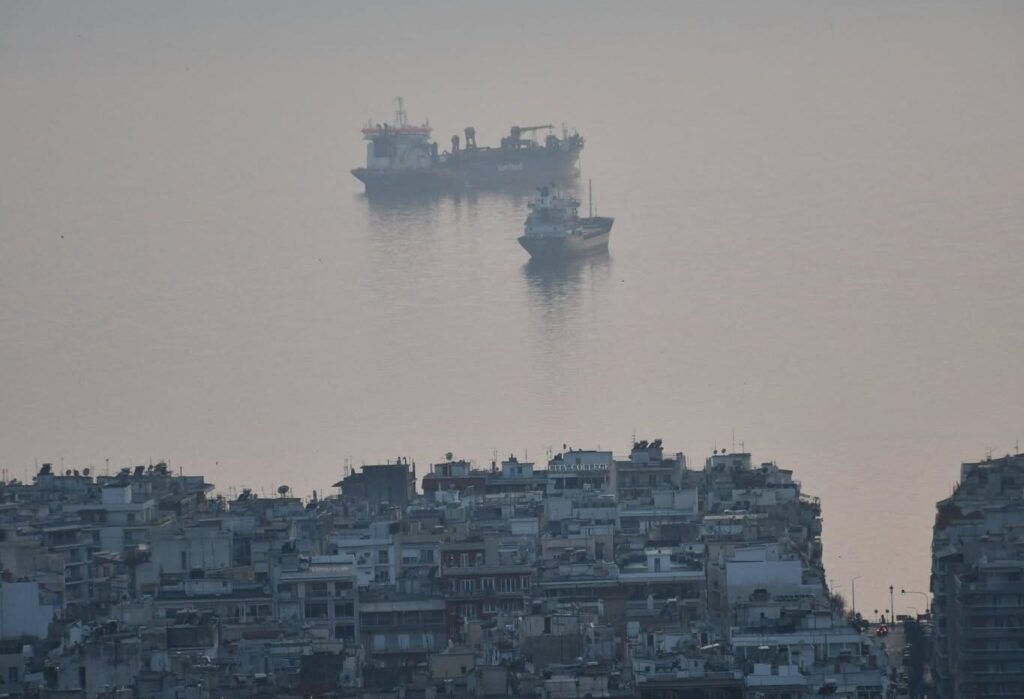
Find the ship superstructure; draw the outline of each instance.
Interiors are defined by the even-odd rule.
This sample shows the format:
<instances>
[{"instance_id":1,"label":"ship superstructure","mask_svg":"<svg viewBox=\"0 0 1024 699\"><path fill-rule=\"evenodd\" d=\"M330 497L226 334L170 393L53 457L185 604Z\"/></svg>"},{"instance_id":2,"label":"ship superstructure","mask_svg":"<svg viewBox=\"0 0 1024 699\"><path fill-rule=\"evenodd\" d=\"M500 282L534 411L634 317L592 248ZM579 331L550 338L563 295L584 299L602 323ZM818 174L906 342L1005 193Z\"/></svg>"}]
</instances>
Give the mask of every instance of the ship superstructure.
<instances>
[{"instance_id":1,"label":"ship superstructure","mask_svg":"<svg viewBox=\"0 0 1024 699\"><path fill-rule=\"evenodd\" d=\"M580 217L578 213L580 202L573 197L564 194L554 185L539 187L537 196L529 204L530 211L524 225L524 235L517 240L535 258L557 258L574 256L607 249L614 218L593 216L592 205L587 217Z\"/></svg>"},{"instance_id":2,"label":"ship superstructure","mask_svg":"<svg viewBox=\"0 0 1024 699\"><path fill-rule=\"evenodd\" d=\"M477 146L475 127L464 128L463 137L452 135L451 149L440 153L437 143L431 139L432 128L427 121L418 126L409 124L402 98L396 98L396 110L393 124L369 123L361 130L367 142L366 166L352 170L352 174L365 184L367 193L393 191L439 191L463 188L496 188L515 184L533 186L543 182L564 181L578 176L577 164L584 142L580 135L563 128L561 137L555 134L553 125L513 126L497 147Z\"/></svg>"},{"instance_id":3,"label":"ship superstructure","mask_svg":"<svg viewBox=\"0 0 1024 699\"><path fill-rule=\"evenodd\" d=\"M437 145L429 140L432 130L428 121L419 126L409 125L402 98L397 98L395 115L393 124L368 123L361 131L366 142L366 157L367 167L360 170L383 172L409 172L414 173L430 167L437 162Z\"/></svg>"}]
</instances>

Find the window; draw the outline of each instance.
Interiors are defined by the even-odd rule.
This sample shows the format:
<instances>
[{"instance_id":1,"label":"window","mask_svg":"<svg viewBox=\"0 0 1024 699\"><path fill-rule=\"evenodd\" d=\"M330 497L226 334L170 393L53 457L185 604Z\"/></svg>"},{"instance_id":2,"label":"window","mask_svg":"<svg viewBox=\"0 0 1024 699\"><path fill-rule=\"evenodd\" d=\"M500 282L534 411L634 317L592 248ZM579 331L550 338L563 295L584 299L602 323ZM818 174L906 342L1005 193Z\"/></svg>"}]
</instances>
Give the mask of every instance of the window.
<instances>
[{"instance_id":1,"label":"window","mask_svg":"<svg viewBox=\"0 0 1024 699\"><path fill-rule=\"evenodd\" d=\"M434 563L434 553L433 549L421 549L419 552L419 563Z\"/></svg>"},{"instance_id":2,"label":"window","mask_svg":"<svg viewBox=\"0 0 1024 699\"><path fill-rule=\"evenodd\" d=\"M460 584L460 588L463 593L471 593L475 592L475 580L471 579L463 579Z\"/></svg>"},{"instance_id":3,"label":"window","mask_svg":"<svg viewBox=\"0 0 1024 699\"><path fill-rule=\"evenodd\" d=\"M336 603L334 607L336 617L353 617L354 609L353 603L349 602L347 603Z\"/></svg>"},{"instance_id":4,"label":"window","mask_svg":"<svg viewBox=\"0 0 1024 699\"><path fill-rule=\"evenodd\" d=\"M385 137L383 138L379 138L372 141L374 157L379 158L389 158L395 156L395 144L393 138Z\"/></svg>"},{"instance_id":5,"label":"window","mask_svg":"<svg viewBox=\"0 0 1024 699\"><path fill-rule=\"evenodd\" d=\"M494 578L489 577L487 578L483 578L480 580L481 586L481 590L484 592L493 592L495 588L495 582Z\"/></svg>"},{"instance_id":6,"label":"window","mask_svg":"<svg viewBox=\"0 0 1024 699\"><path fill-rule=\"evenodd\" d=\"M378 564L389 564L389 555L387 550L378 550Z\"/></svg>"},{"instance_id":7,"label":"window","mask_svg":"<svg viewBox=\"0 0 1024 699\"><path fill-rule=\"evenodd\" d=\"M503 577L498 580L498 591L504 593L511 593L516 591L516 579L511 577Z\"/></svg>"},{"instance_id":8,"label":"window","mask_svg":"<svg viewBox=\"0 0 1024 699\"><path fill-rule=\"evenodd\" d=\"M320 602L314 603L305 603L304 615L306 619L322 619L328 617L328 607L326 603Z\"/></svg>"},{"instance_id":9,"label":"window","mask_svg":"<svg viewBox=\"0 0 1024 699\"><path fill-rule=\"evenodd\" d=\"M323 582L306 583L306 597L320 597L328 595L327 588L327 583Z\"/></svg>"},{"instance_id":10,"label":"window","mask_svg":"<svg viewBox=\"0 0 1024 699\"><path fill-rule=\"evenodd\" d=\"M355 638L354 630L354 626L350 625L341 624L335 626L335 637L339 639L350 640Z\"/></svg>"}]
</instances>

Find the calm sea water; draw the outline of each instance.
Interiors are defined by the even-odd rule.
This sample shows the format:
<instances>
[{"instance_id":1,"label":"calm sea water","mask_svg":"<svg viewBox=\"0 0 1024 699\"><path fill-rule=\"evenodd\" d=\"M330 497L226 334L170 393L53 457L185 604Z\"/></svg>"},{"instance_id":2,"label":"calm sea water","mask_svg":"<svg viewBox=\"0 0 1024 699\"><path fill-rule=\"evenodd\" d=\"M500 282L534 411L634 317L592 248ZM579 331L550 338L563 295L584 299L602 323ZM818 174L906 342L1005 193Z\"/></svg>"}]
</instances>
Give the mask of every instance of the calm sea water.
<instances>
[{"instance_id":1,"label":"calm sea water","mask_svg":"<svg viewBox=\"0 0 1024 699\"><path fill-rule=\"evenodd\" d=\"M448 450L482 464L511 452L540 461L564 444L627 451L631 437L660 437L698 466L714 448L743 448L786 467L823 501L827 573L844 592L855 574L860 609L888 607L888 586L926 591L933 502L949 493L961 461L1011 451L1024 434L1024 287L1019 270L1024 246L1024 92L1024 9L1018 4L690 4L521 6L454 4L368 7L180 4L158 7L61 5L5 5L0 12L0 241L0 463L10 477L31 477L37 460L103 469L160 459L230 487L328 491L347 465L408 456L422 472ZM415 121L429 116L440 143L472 123L482 143L496 143L510 125L566 121L586 135L582 177L593 179L598 211L617 217L609 254L552 269L532 267L516 242L527 209L523 195L472 194L380 202L366 199L348 171L364 158L358 130L366 119L385 120L398 93Z\"/></svg>"}]
</instances>

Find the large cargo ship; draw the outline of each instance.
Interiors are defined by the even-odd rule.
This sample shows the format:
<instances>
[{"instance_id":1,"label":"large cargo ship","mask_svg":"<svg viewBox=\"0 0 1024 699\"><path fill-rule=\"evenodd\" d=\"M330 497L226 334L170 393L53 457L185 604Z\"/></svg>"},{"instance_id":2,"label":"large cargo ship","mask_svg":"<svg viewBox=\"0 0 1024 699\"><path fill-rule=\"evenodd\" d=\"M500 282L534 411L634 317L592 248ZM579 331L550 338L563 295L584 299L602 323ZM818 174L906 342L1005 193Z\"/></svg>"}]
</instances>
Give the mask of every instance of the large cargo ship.
<instances>
[{"instance_id":1,"label":"large cargo ship","mask_svg":"<svg viewBox=\"0 0 1024 699\"><path fill-rule=\"evenodd\" d=\"M578 133L562 129L561 136L555 134L553 125L513 126L497 147L477 146L475 128L467 127L464 131L465 140L456 135L451 138L451 149L440 153L437 143L431 140L432 129L427 121L418 126L409 124L401 98L397 98L394 124L369 123L361 130L367 145L366 166L352 170L352 174L365 184L366 193L432 191L500 188L506 186L535 186L543 183L567 181L578 176L578 160L585 141Z\"/></svg>"}]
</instances>

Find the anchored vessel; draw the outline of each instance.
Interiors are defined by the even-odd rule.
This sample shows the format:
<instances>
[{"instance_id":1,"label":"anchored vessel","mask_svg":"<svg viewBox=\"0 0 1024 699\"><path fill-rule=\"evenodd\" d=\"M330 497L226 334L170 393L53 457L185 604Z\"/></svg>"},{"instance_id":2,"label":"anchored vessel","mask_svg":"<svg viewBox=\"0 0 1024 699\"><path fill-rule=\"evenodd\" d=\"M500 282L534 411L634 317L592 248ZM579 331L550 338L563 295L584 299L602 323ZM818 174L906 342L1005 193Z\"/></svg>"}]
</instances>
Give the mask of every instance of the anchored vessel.
<instances>
[{"instance_id":1,"label":"anchored vessel","mask_svg":"<svg viewBox=\"0 0 1024 699\"><path fill-rule=\"evenodd\" d=\"M592 195L587 218L582 218L578 216L579 200L563 195L555 185L540 187L537 196L529 205L530 211L524 226L524 235L517 239L533 258L553 259L576 256L607 249L614 218L592 216Z\"/></svg>"},{"instance_id":2,"label":"anchored vessel","mask_svg":"<svg viewBox=\"0 0 1024 699\"><path fill-rule=\"evenodd\" d=\"M365 185L366 192L439 191L462 188L490 188L512 185L534 186L540 183L565 180L578 176L577 162L585 140L577 133L563 129L561 136L556 135L551 124L523 127L513 126L497 147L477 146L474 127L464 129L465 144L457 134L451 138L451 150L439 153L437 143L431 140L432 129L428 121L418 126L409 124L401 98L396 98L396 110L393 124L368 123L361 131L367 144L367 165L350 172ZM547 132L542 141L537 138L541 132Z\"/></svg>"}]
</instances>

